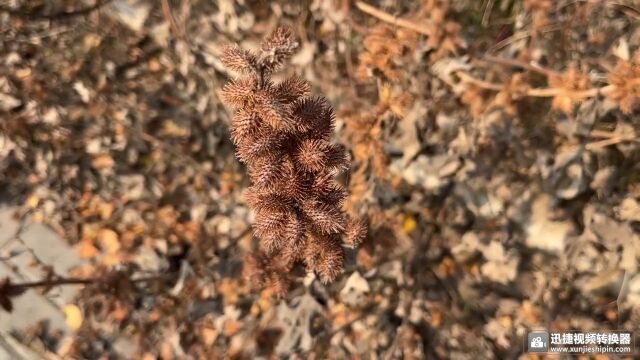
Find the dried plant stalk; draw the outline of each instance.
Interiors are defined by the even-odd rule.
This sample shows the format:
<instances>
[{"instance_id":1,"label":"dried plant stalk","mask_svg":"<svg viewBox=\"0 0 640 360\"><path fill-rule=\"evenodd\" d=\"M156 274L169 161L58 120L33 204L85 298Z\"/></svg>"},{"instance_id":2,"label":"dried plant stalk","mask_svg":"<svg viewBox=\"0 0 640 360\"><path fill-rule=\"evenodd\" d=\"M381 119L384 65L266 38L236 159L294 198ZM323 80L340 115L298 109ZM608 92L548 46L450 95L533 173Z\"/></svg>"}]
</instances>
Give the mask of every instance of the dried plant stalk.
<instances>
[{"instance_id":1,"label":"dried plant stalk","mask_svg":"<svg viewBox=\"0 0 640 360\"><path fill-rule=\"evenodd\" d=\"M232 139L236 146L238 159L247 165L252 185L246 192L245 199L255 212L254 235L260 239L260 250L247 261L249 274L258 286L269 286L281 295L287 290L287 274L298 264L304 264L308 270L317 273L322 281L331 282L343 271L345 255L343 245L356 246L364 237L365 229L361 222L349 220L342 208L346 191L334 180L334 176L348 167L345 152L342 148L330 142L333 133L335 116L333 110L324 98L310 96L310 83L294 76L276 85L269 76L284 64L299 45L289 28L279 28L264 40L258 54L234 46L226 48L223 55L223 61L226 67L243 75L224 86L223 93L225 102L236 109L231 128Z\"/></svg>"}]
</instances>

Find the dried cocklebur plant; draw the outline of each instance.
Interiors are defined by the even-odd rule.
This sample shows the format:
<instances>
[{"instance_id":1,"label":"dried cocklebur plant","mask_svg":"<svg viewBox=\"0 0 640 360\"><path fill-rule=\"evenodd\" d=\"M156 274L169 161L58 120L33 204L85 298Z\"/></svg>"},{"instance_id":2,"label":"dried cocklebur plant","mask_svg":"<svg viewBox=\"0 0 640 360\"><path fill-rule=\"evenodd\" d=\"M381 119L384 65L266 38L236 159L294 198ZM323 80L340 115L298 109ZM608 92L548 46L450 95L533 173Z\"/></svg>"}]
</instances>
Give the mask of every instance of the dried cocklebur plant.
<instances>
[{"instance_id":1,"label":"dried cocklebur plant","mask_svg":"<svg viewBox=\"0 0 640 360\"><path fill-rule=\"evenodd\" d=\"M237 148L237 158L247 165L252 184L246 191L245 199L255 213L254 235L261 240L259 251L250 257L247 268L257 285L271 287L281 296L288 287L288 275L298 263L318 274L322 281L331 282L343 271L345 256L343 245L357 246L365 235L365 226L359 221L350 220L341 208L347 192L334 180L334 176L348 167L345 152L342 148L329 142L333 134L335 116L331 107L323 97L309 97L310 83L298 77L292 77L275 84L270 77L292 55L298 44L290 29L278 28L264 40L258 54L234 46L226 48L223 55L223 62L226 67L243 75L224 86L223 93L225 102L236 109L231 128L231 137Z\"/></svg>"},{"instance_id":2,"label":"dried cocklebur plant","mask_svg":"<svg viewBox=\"0 0 640 360\"><path fill-rule=\"evenodd\" d=\"M394 29L386 23L373 27L363 41L364 50L359 56L359 60L360 64L356 74L359 80L365 80L378 75L389 81L397 81L401 80L403 74L402 69L404 64L401 59L409 50L414 48L417 44L418 37L415 32L405 29Z\"/></svg>"},{"instance_id":3,"label":"dried cocklebur plant","mask_svg":"<svg viewBox=\"0 0 640 360\"><path fill-rule=\"evenodd\" d=\"M640 50L629 60L620 60L614 69L609 73L608 78L612 88L608 95L611 100L618 104L623 113L630 114L640 108Z\"/></svg>"}]
</instances>

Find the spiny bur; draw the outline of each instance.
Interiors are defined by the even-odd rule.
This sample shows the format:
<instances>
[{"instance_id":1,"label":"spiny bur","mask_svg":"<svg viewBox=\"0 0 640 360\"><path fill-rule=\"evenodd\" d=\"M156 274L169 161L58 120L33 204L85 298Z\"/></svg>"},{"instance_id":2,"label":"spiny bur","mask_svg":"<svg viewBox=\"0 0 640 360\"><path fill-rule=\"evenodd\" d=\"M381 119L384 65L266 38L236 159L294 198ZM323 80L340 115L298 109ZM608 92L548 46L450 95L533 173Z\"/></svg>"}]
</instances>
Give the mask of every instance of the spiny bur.
<instances>
[{"instance_id":1,"label":"spiny bur","mask_svg":"<svg viewBox=\"0 0 640 360\"><path fill-rule=\"evenodd\" d=\"M249 256L245 270L258 287L271 287L280 296L286 292L289 282L288 274L298 265L304 265L308 271L314 271L324 283L332 281L343 271L345 258L343 245L355 247L362 241L367 230L362 222L349 219L341 207L347 195L345 189L334 180L335 175L348 168L348 161L343 148L330 142L334 130L335 114L325 98L309 96L311 87L307 81L295 76L276 84L270 77L294 53L298 43L289 28L278 28L262 42L259 52L255 53L233 46L225 48L222 59L227 68L238 73L240 77L229 82L223 89L224 101L235 109L231 129L231 138L235 145L238 159L247 165L252 184L246 191L245 200L255 213L254 234L260 241L259 251Z\"/></svg>"}]
</instances>

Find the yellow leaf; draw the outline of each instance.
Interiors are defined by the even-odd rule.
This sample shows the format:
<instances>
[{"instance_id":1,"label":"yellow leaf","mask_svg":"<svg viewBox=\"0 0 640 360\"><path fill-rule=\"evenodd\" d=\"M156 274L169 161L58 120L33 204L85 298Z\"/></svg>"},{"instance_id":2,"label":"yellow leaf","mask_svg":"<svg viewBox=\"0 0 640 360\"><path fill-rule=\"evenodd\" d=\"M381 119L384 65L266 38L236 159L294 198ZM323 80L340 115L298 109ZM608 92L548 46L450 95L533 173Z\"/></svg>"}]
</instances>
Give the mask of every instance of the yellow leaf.
<instances>
[{"instance_id":1,"label":"yellow leaf","mask_svg":"<svg viewBox=\"0 0 640 360\"><path fill-rule=\"evenodd\" d=\"M38 205L40 201L39 197L35 195L31 195L26 201L26 205L31 208L36 208Z\"/></svg>"},{"instance_id":2,"label":"yellow leaf","mask_svg":"<svg viewBox=\"0 0 640 360\"><path fill-rule=\"evenodd\" d=\"M79 329L83 322L83 316L81 311L76 305L72 304L68 304L64 306L63 311L64 312L67 325L73 330Z\"/></svg>"},{"instance_id":3,"label":"yellow leaf","mask_svg":"<svg viewBox=\"0 0 640 360\"><path fill-rule=\"evenodd\" d=\"M110 229L101 229L98 235L98 241L102 249L109 254L113 254L119 251L120 247L120 243L119 241L118 234L114 231Z\"/></svg>"},{"instance_id":4,"label":"yellow leaf","mask_svg":"<svg viewBox=\"0 0 640 360\"><path fill-rule=\"evenodd\" d=\"M407 216L404 220L403 228L406 233L410 233L415 230L416 226L417 228L417 223L415 219L411 216Z\"/></svg>"}]
</instances>

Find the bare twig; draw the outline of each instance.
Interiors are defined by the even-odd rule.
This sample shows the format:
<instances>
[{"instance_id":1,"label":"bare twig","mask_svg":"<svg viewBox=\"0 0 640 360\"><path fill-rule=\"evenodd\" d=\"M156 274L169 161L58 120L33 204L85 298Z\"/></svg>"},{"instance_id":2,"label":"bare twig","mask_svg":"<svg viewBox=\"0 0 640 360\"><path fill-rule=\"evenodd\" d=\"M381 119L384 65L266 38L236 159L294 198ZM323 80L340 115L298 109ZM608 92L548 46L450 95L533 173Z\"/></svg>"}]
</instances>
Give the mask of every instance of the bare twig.
<instances>
[{"instance_id":1,"label":"bare twig","mask_svg":"<svg viewBox=\"0 0 640 360\"><path fill-rule=\"evenodd\" d=\"M356 6L360 10L368 14L392 25L412 30L417 32L428 36L432 34L432 32L427 26L421 25L409 20L398 18L374 7L362 1L356 2Z\"/></svg>"},{"instance_id":2,"label":"bare twig","mask_svg":"<svg viewBox=\"0 0 640 360\"><path fill-rule=\"evenodd\" d=\"M93 278L76 278L48 277L43 280L31 282L14 283L7 277L0 279L0 305L5 311L10 312L13 310L13 299L19 296L29 289L36 288L43 288L46 290L55 287L70 285L97 285L118 291L123 287L131 287L132 284L160 280L168 280L175 277L179 274L174 272L145 277L134 279L130 279L128 274L122 272L109 274Z\"/></svg>"},{"instance_id":3,"label":"bare twig","mask_svg":"<svg viewBox=\"0 0 640 360\"><path fill-rule=\"evenodd\" d=\"M611 132L599 130L592 130L589 136L602 139L589 143L585 146L587 150L594 150L617 144L623 142L631 141L636 142L640 141L634 134L623 134L615 132Z\"/></svg>"},{"instance_id":4,"label":"bare twig","mask_svg":"<svg viewBox=\"0 0 640 360\"><path fill-rule=\"evenodd\" d=\"M535 72L539 73L548 77L553 76L558 76L559 74L552 70L539 67L535 65L512 59L508 59L489 55L482 56L482 60L499 64L510 66L518 67Z\"/></svg>"},{"instance_id":5,"label":"bare twig","mask_svg":"<svg viewBox=\"0 0 640 360\"><path fill-rule=\"evenodd\" d=\"M185 39L184 34L178 26L172 13L168 0L161 0L161 5L162 11L164 16L168 22L171 30L177 38L184 41Z\"/></svg>"},{"instance_id":6,"label":"bare twig","mask_svg":"<svg viewBox=\"0 0 640 360\"><path fill-rule=\"evenodd\" d=\"M497 44L493 45L489 52L494 52L499 50L517 41L525 39L532 36L531 31L526 30L524 31L520 31L515 33L511 36L498 42ZM542 28L537 31L541 33L546 33L555 31L563 29L563 25L559 25L550 25Z\"/></svg>"},{"instance_id":7,"label":"bare twig","mask_svg":"<svg viewBox=\"0 0 640 360\"><path fill-rule=\"evenodd\" d=\"M496 84L492 83L482 80L476 78L467 73L459 70L456 74L462 81L470 83L479 87L483 89L498 91L503 90L504 86L500 84Z\"/></svg>"},{"instance_id":8,"label":"bare twig","mask_svg":"<svg viewBox=\"0 0 640 360\"><path fill-rule=\"evenodd\" d=\"M483 15L481 24L484 28L488 25L491 14L494 4L495 0L487 0L487 1Z\"/></svg>"},{"instance_id":9,"label":"bare twig","mask_svg":"<svg viewBox=\"0 0 640 360\"><path fill-rule=\"evenodd\" d=\"M594 97L598 95L604 95L613 92L615 88L614 84L601 87L597 87L585 90L577 91L569 91L565 89L557 88L534 88L526 90L526 96L535 97L552 97L560 95L567 95L575 99L580 99ZM483 89L498 91L505 89L502 84L491 83L483 80L478 79L463 71L455 72L461 80L477 86Z\"/></svg>"},{"instance_id":10,"label":"bare twig","mask_svg":"<svg viewBox=\"0 0 640 360\"><path fill-rule=\"evenodd\" d=\"M38 281L10 284L10 288L25 289L43 287L47 287L71 285L83 285L100 283L104 281L105 277L100 277L96 278L64 278L50 279ZM130 280L131 283L139 283L167 279L177 276L174 272L169 274L163 274L135 279Z\"/></svg>"},{"instance_id":11,"label":"bare twig","mask_svg":"<svg viewBox=\"0 0 640 360\"><path fill-rule=\"evenodd\" d=\"M612 138L616 137L620 135L619 133L606 131L600 130L592 130L589 135L593 137L602 138Z\"/></svg>"},{"instance_id":12,"label":"bare twig","mask_svg":"<svg viewBox=\"0 0 640 360\"><path fill-rule=\"evenodd\" d=\"M593 142L586 144L585 148L588 150L594 150L598 149L628 141L638 141L638 139L631 137L622 135L618 135L617 137L610 138Z\"/></svg>"}]
</instances>

